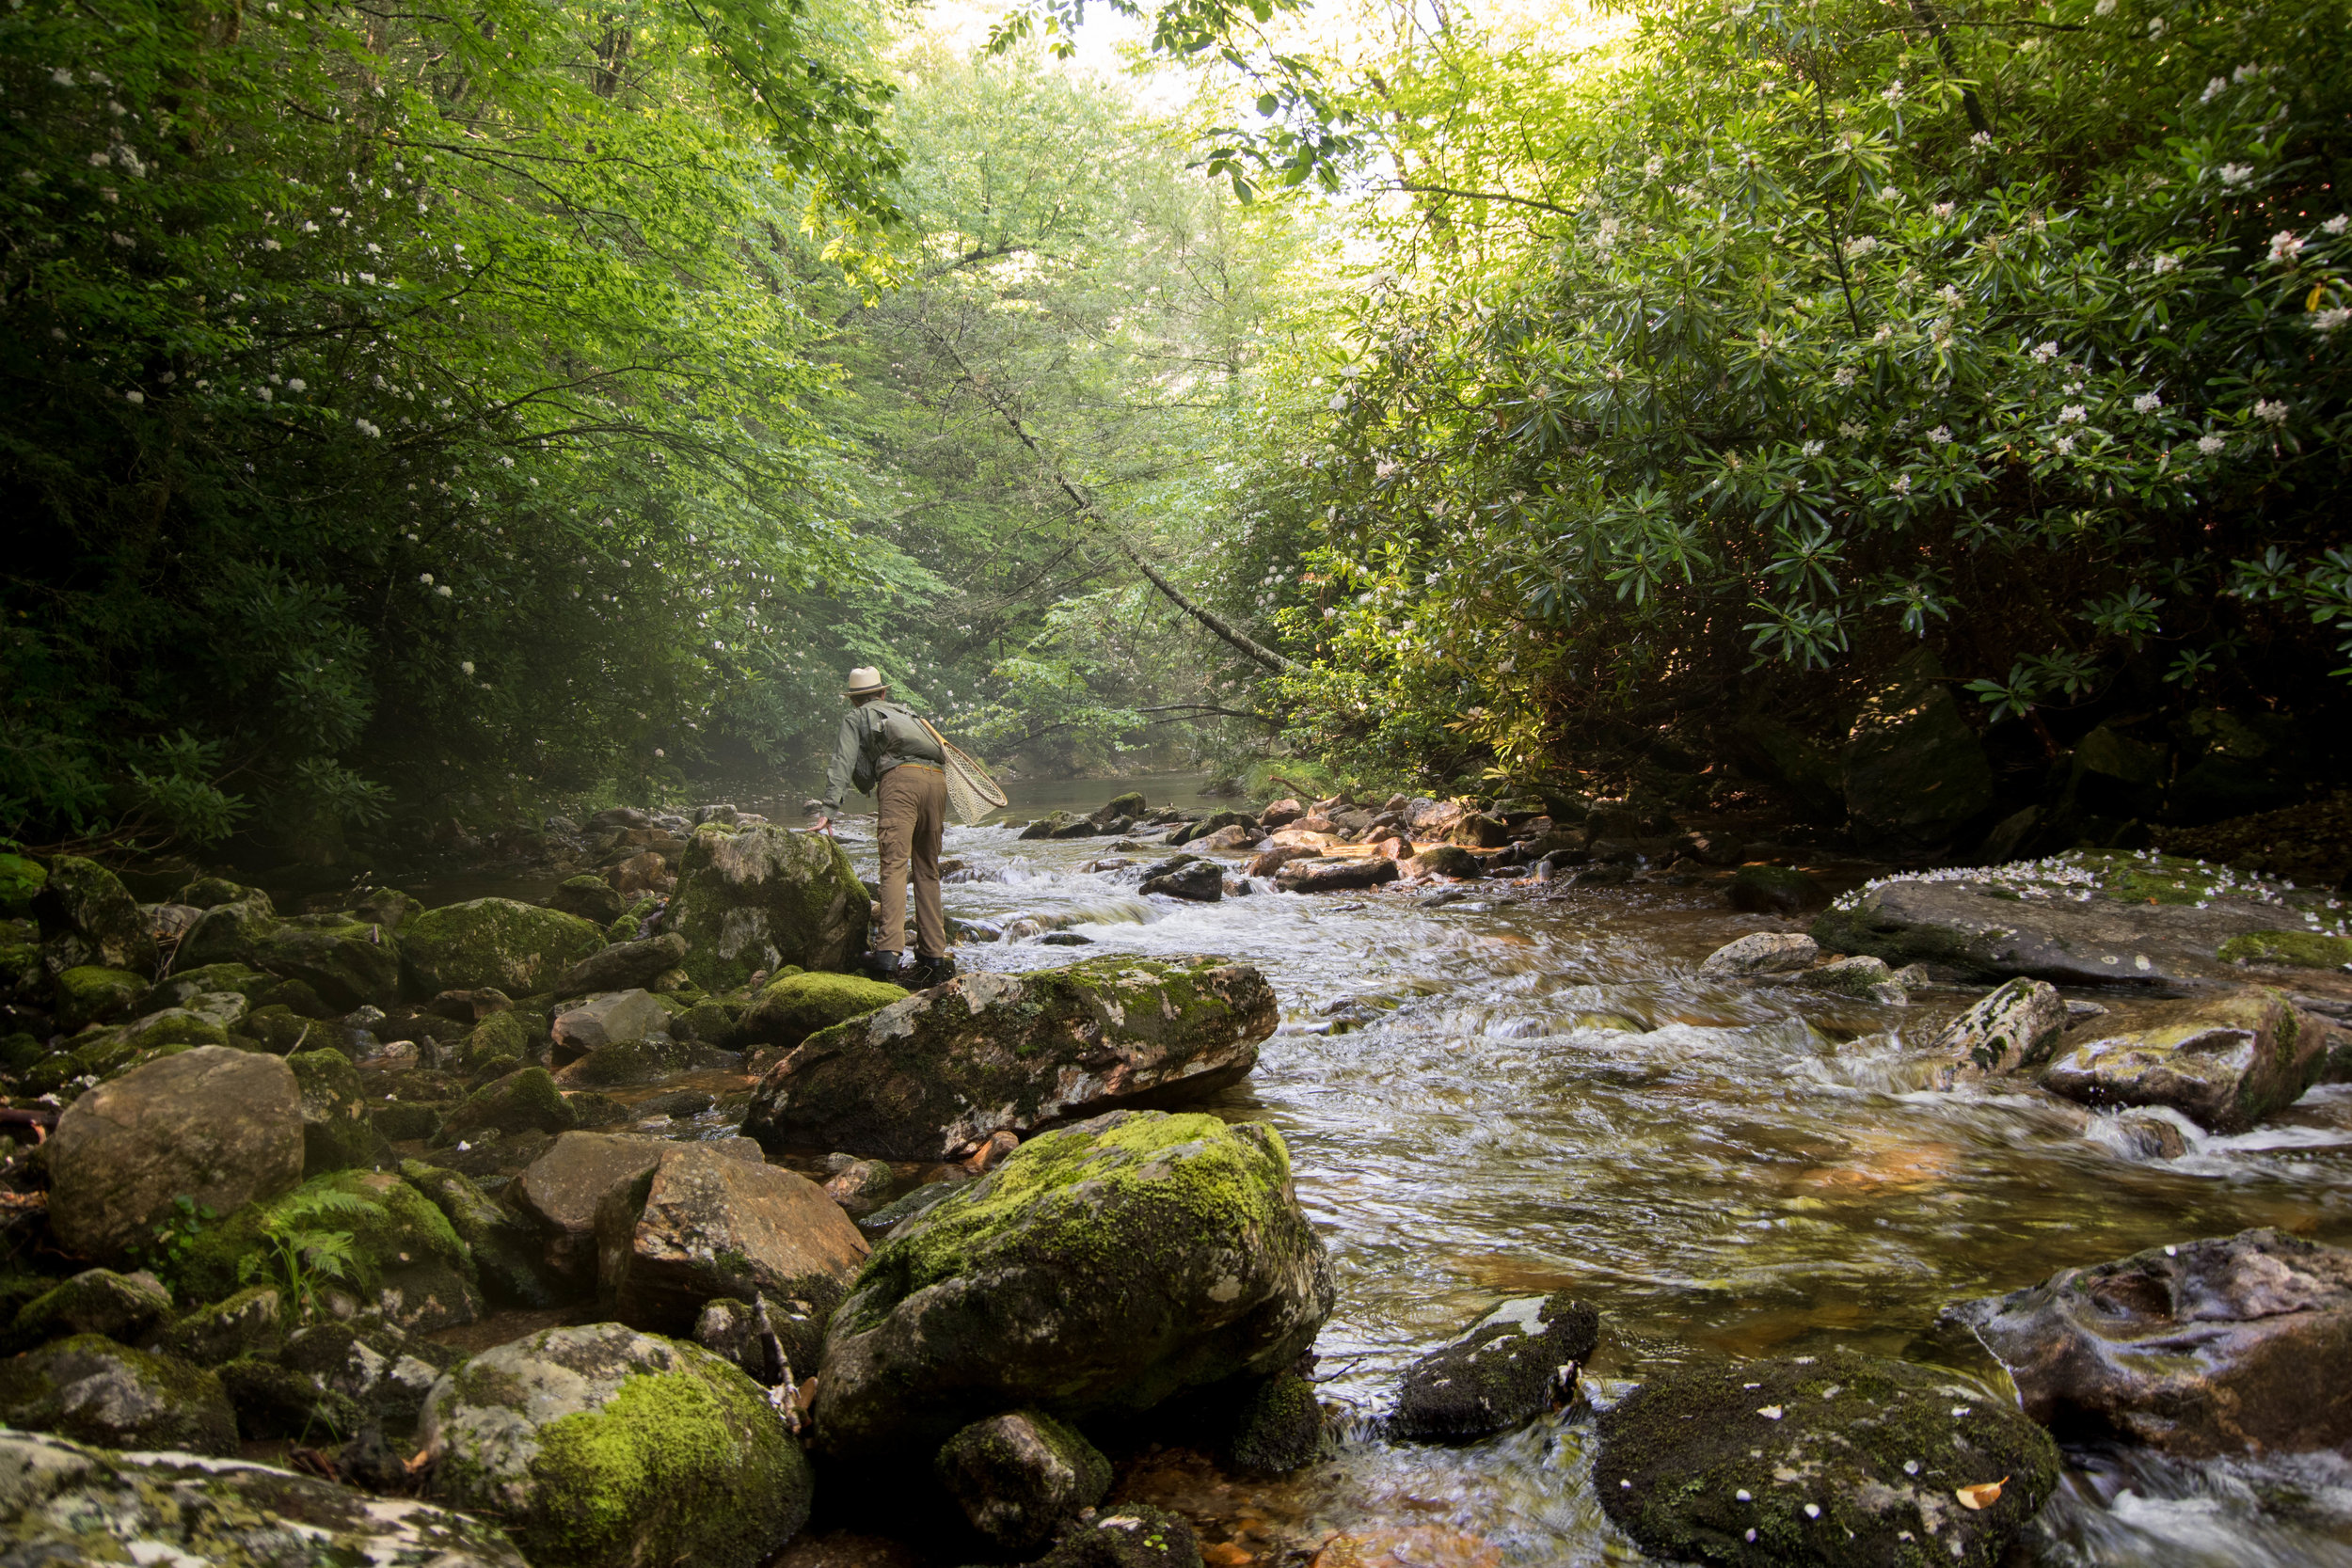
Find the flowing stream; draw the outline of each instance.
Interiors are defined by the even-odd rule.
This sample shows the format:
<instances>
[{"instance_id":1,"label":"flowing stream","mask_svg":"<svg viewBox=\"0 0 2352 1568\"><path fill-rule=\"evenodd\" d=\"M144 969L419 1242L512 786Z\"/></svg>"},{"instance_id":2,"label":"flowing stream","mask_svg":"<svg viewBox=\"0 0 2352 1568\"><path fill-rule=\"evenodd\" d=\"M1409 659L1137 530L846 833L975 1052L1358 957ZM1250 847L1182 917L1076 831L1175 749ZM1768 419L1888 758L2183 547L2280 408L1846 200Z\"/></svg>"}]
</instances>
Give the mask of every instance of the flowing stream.
<instances>
[{"instance_id":1,"label":"flowing stream","mask_svg":"<svg viewBox=\"0 0 2352 1568\"><path fill-rule=\"evenodd\" d=\"M2159 1163L2125 1157L2087 1118L2037 1095L1929 1092L1927 1042L1979 990L1929 989L1896 1009L1774 988L1729 989L1696 979L1697 961L1732 936L1788 924L1730 911L1711 887L1606 888L1545 894L1495 882L1441 908L1396 893L1310 897L1267 893L1200 906L1136 895L1136 870L1083 872L1110 841L1017 842L1010 828L950 829L949 912L1008 928L1009 940L960 948L965 967L1019 970L1113 953L1215 953L1250 961L1269 974L1284 1012L1253 1076L1204 1108L1276 1125L1288 1142L1301 1200L1331 1249L1339 1304L1317 1346L1326 1396L1359 1413L1337 1457L1284 1482L1237 1482L1180 1453L1129 1471L1120 1496L1184 1509L1253 1555L1316 1547L1336 1532L1356 1537L1325 1560L1507 1564L1641 1561L1601 1516L1585 1474L1590 1426L1574 1416L1463 1449L1386 1445L1374 1427L1403 1367L1512 1296L1571 1289L1603 1311L1602 1393L1691 1346L1763 1355L1836 1345L1944 1362L1998 1378L1979 1350L1934 1330L1939 1307L2168 1242L2267 1225L2341 1243L2352 1239L2352 1087L2325 1087L2252 1134L2191 1138L2187 1156ZM2194 1466L2083 1454L2042 1520L2041 1562L2114 1564L2352 1564L2352 1465L2332 1458ZM1054 804L1095 804L1114 787L1096 783L1015 804L1015 819ZM1041 943L1045 929L1088 937L1086 947Z\"/></svg>"}]
</instances>

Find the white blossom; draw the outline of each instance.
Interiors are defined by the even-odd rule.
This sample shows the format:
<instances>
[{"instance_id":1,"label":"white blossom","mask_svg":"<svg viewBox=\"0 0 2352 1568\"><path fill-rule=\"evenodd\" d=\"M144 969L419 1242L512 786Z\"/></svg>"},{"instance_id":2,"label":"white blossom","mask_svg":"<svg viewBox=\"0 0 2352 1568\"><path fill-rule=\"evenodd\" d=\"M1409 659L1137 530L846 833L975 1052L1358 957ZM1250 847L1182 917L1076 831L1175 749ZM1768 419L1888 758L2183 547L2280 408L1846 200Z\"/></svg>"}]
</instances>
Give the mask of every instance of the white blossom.
<instances>
[{"instance_id":1,"label":"white blossom","mask_svg":"<svg viewBox=\"0 0 2352 1568\"><path fill-rule=\"evenodd\" d=\"M1963 297L1956 286L1948 283L1938 291L1938 297L1954 309L1962 307L1964 302Z\"/></svg>"},{"instance_id":2,"label":"white blossom","mask_svg":"<svg viewBox=\"0 0 2352 1568\"><path fill-rule=\"evenodd\" d=\"M1872 342L1879 344L1883 344L1892 340L1895 335L1894 328L1889 325L1883 325L1874 333Z\"/></svg>"},{"instance_id":3,"label":"white blossom","mask_svg":"<svg viewBox=\"0 0 2352 1568\"><path fill-rule=\"evenodd\" d=\"M1994 139L1989 132L1979 131L1973 134L1969 139L1972 146L1981 149L1990 149L1994 144Z\"/></svg>"},{"instance_id":4,"label":"white blossom","mask_svg":"<svg viewBox=\"0 0 2352 1568\"><path fill-rule=\"evenodd\" d=\"M2164 404L2160 394L2151 391L2134 397L2133 405L2134 411L2140 414L2148 414L2160 410Z\"/></svg>"},{"instance_id":5,"label":"white blossom","mask_svg":"<svg viewBox=\"0 0 2352 1568\"><path fill-rule=\"evenodd\" d=\"M2321 225L2324 231L2331 236L2340 236L2344 232L2348 225L2352 225L2352 215L2340 214Z\"/></svg>"},{"instance_id":6,"label":"white blossom","mask_svg":"<svg viewBox=\"0 0 2352 1568\"><path fill-rule=\"evenodd\" d=\"M2289 404L2282 401L2257 400L2253 411L2256 418L2275 425L2283 424L2289 416Z\"/></svg>"},{"instance_id":7,"label":"white blossom","mask_svg":"<svg viewBox=\"0 0 2352 1568\"><path fill-rule=\"evenodd\" d=\"M2056 451L2061 455L2072 455L2077 437L2071 434L2058 437L2054 443Z\"/></svg>"},{"instance_id":8,"label":"white blossom","mask_svg":"<svg viewBox=\"0 0 2352 1568\"><path fill-rule=\"evenodd\" d=\"M2228 89L2230 84L2226 78L2219 76L2211 78L2200 97L2200 103L2208 104Z\"/></svg>"},{"instance_id":9,"label":"white blossom","mask_svg":"<svg viewBox=\"0 0 2352 1568\"><path fill-rule=\"evenodd\" d=\"M1804 441L1802 450L1803 455L1808 458L1817 457L1823 451L1825 443L1818 439Z\"/></svg>"},{"instance_id":10,"label":"white blossom","mask_svg":"<svg viewBox=\"0 0 2352 1568\"><path fill-rule=\"evenodd\" d=\"M475 666L472 660L461 661L460 668L462 673L470 678L475 673Z\"/></svg>"},{"instance_id":11,"label":"white blossom","mask_svg":"<svg viewBox=\"0 0 2352 1568\"><path fill-rule=\"evenodd\" d=\"M307 390L307 383L302 377L294 377L287 382L287 387L290 391L299 393Z\"/></svg>"},{"instance_id":12,"label":"white blossom","mask_svg":"<svg viewBox=\"0 0 2352 1568\"><path fill-rule=\"evenodd\" d=\"M2312 326L2314 330L2323 334L2332 333L2342 327L2348 319L2352 319L2352 309L2341 307L2333 307L2317 311L2312 318Z\"/></svg>"},{"instance_id":13,"label":"white blossom","mask_svg":"<svg viewBox=\"0 0 2352 1568\"><path fill-rule=\"evenodd\" d=\"M2258 77L2263 71L2264 68L2256 64L2249 63L2237 67L2233 74L2233 80L2241 84Z\"/></svg>"},{"instance_id":14,"label":"white blossom","mask_svg":"<svg viewBox=\"0 0 2352 1568\"><path fill-rule=\"evenodd\" d=\"M1953 437L1947 426L1939 425L1927 433L1926 439L1931 444L1940 446L1951 444Z\"/></svg>"},{"instance_id":15,"label":"white blossom","mask_svg":"<svg viewBox=\"0 0 2352 1568\"><path fill-rule=\"evenodd\" d=\"M2207 434L2200 438L2197 444L2199 450L2202 454L2211 455L2219 454L2227 445L2225 438L2217 434Z\"/></svg>"},{"instance_id":16,"label":"white blossom","mask_svg":"<svg viewBox=\"0 0 2352 1568\"><path fill-rule=\"evenodd\" d=\"M453 590L448 585L438 585L434 590L435 594L439 597L448 598L453 596Z\"/></svg>"},{"instance_id":17,"label":"white blossom","mask_svg":"<svg viewBox=\"0 0 2352 1568\"><path fill-rule=\"evenodd\" d=\"M2244 184L2250 179L2254 171L2251 166L2236 164L2224 164L2218 171L2221 182L2224 185L2233 187Z\"/></svg>"},{"instance_id":18,"label":"white blossom","mask_svg":"<svg viewBox=\"0 0 2352 1568\"><path fill-rule=\"evenodd\" d=\"M2150 265L2153 274L2159 277L2179 270L2183 263L2179 257L2171 255L2158 255L2152 259Z\"/></svg>"},{"instance_id":19,"label":"white blossom","mask_svg":"<svg viewBox=\"0 0 2352 1568\"><path fill-rule=\"evenodd\" d=\"M420 574L419 580L422 585L431 586L435 582L434 575L428 571Z\"/></svg>"},{"instance_id":20,"label":"white blossom","mask_svg":"<svg viewBox=\"0 0 2352 1568\"><path fill-rule=\"evenodd\" d=\"M1912 478L1908 474L1897 475L1890 486L1893 494L1899 496L1908 496L1912 487Z\"/></svg>"},{"instance_id":21,"label":"white blossom","mask_svg":"<svg viewBox=\"0 0 2352 1568\"><path fill-rule=\"evenodd\" d=\"M2087 418L2087 407L2080 404L2070 404L2062 406L2057 418L2057 422L2062 424L2086 422Z\"/></svg>"},{"instance_id":22,"label":"white blossom","mask_svg":"<svg viewBox=\"0 0 2352 1568\"><path fill-rule=\"evenodd\" d=\"M1855 384L1858 372L1856 366L1840 366L1833 374L1832 379L1833 385L1841 388L1850 388Z\"/></svg>"},{"instance_id":23,"label":"white blossom","mask_svg":"<svg viewBox=\"0 0 2352 1568\"><path fill-rule=\"evenodd\" d=\"M1955 203L1947 201L1933 204L1932 209L1933 214L1940 219L1948 218L1952 215L1955 209Z\"/></svg>"},{"instance_id":24,"label":"white blossom","mask_svg":"<svg viewBox=\"0 0 2352 1568\"><path fill-rule=\"evenodd\" d=\"M2056 358L2059 351L2058 343L2054 341L2047 341L2030 349L2030 356L2039 364L2046 365Z\"/></svg>"},{"instance_id":25,"label":"white blossom","mask_svg":"<svg viewBox=\"0 0 2352 1568\"><path fill-rule=\"evenodd\" d=\"M125 401L134 406L142 405L144 402L143 393L135 389L125 391L122 395Z\"/></svg>"},{"instance_id":26,"label":"white blossom","mask_svg":"<svg viewBox=\"0 0 2352 1568\"><path fill-rule=\"evenodd\" d=\"M1875 236L1858 235L1848 241L1844 248L1846 254L1851 260L1865 257L1877 248L1879 243Z\"/></svg>"},{"instance_id":27,"label":"white blossom","mask_svg":"<svg viewBox=\"0 0 2352 1568\"><path fill-rule=\"evenodd\" d=\"M1644 164L1645 173L1651 178L1656 178L1663 172L1664 163L1662 157L1653 156Z\"/></svg>"},{"instance_id":28,"label":"white blossom","mask_svg":"<svg viewBox=\"0 0 2352 1568\"><path fill-rule=\"evenodd\" d=\"M2166 24L2163 18L2155 18L2149 22L2147 29L2151 40L2162 38L2166 30Z\"/></svg>"},{"instance_id":29,"label":"white blossom","mask_svg":"<svg viewBox=\"0 0 2352 1568\"><path fill-rule=\"evenodd\" d=\"M1905 96L1903 85L1900 79L1896 79L1880 95L1891 106L1899 105Z\"/></svg>"},{"instance_id":30,"label":"white blossom","mask_svg":"<svg viewBox=\"0 0 2352 1568\"><path fill-rule=\"evenodd\" d=\"M75 80L71 70L64 68L54 68L51 72L51 80L57 86L70 87L75 85Z\"/></svg>"},{"instance_id":31,"label":"white blossom","mask_svg":"<svg viewBox=\"0 0 2352 1568\"><path fill-rule=\"evenodd\" d=\"M1841 421L1837 428L1838 434L1843 437L1851 439L1862 437L1867 434L1867 426L1855 421Z\"/></svg>"},{"instance_id":32,"label":"white blossom","mask_svg":"<svg viewBox=\"0 0 2352 1568\"><path fill-rule=\"evenodd\" d=\"M2304 246L2305 242L2291 230L2282 230L2274 234L2269 241L2268 260L2275 263L2291 263Z\"/></svg>"},{"instance_id":33,"label":"white blossom","mask_svg":"<svg viewBox=\"0 0 2352 1568\"><path fill-rule=\"evenodd\" d=\"M2104 16L2111 15L2116 8L2116 0L2097 0L2094 9L2095 15Z\"/></svg>"}]
</instances>

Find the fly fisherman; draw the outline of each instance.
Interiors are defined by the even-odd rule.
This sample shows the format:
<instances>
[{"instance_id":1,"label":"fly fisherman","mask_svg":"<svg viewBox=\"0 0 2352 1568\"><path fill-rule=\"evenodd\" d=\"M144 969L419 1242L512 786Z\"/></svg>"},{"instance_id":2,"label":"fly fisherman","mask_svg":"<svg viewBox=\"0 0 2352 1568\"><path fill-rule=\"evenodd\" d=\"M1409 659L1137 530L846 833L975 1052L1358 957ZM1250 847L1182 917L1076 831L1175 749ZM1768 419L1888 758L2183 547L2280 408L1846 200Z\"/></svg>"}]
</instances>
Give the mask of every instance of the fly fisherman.
<instances>
[{"instance_id":1,"label":"fly fisherman","mask_svg":"<svg viewBox=\"0 0 2352 1568\"><path fill-rule=\"evenodd\" d=\"M877 668L860 667L851 670L845 694L854 705L843 720L815 831L829 832L846 791L851 787L876 795L880 855L881 915L874 947L865 965L874 976L918 990L941 984L956 973L947 946L940 890L939 858L947 806L944 751L927 725L906 705L892 701ZM914 877L917 961L904 976L898 971L904 948L910 860Z\"/></svg>"}]
</instances>

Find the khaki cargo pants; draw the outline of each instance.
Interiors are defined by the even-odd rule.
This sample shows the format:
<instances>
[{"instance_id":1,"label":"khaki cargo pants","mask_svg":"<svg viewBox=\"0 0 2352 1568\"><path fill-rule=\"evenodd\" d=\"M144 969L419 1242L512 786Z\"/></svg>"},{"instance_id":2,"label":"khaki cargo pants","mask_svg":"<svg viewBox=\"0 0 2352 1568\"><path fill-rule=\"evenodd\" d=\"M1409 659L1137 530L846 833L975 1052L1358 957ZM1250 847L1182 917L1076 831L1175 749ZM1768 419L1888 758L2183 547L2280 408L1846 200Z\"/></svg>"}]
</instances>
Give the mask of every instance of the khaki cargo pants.
<instances>
[{"instance_id":1,"label":"khaki cargo pants","mask_svg":"<svg viewBox=\"0 0 2352 1568\"><path fill-rule=\"evenodd\" d=\"M933 765L903 763L885 771L876 788L880 854L881 911L873 950L895 954L904 951L908 879L912 860L918 955L927 958L946 957L948 949L940 893L939 857L947 806L944 770Z\"/></svg>"}]
</instances>

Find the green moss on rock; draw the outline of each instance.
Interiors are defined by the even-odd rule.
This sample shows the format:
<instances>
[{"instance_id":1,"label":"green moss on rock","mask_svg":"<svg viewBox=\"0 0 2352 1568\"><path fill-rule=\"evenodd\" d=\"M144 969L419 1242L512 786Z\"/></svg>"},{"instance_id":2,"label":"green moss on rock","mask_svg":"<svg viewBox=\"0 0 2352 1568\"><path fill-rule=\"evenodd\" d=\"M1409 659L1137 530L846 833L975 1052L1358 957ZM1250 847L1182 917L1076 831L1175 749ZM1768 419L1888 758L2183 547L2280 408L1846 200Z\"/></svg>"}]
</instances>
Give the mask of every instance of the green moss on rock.
<instances>
[{"instance_id":1,"label":"green moss on rock","mask_svg":"<svg viewBox=\"0 0 2352 1568\"><path fill-rule=\"evenodd\" d=\"M23 914L31 908L34 899L47 880L48 871L37 862L21 855L0 852L0 917L11 917Z\"/></svg>"},{"instance_id":2,"label":"green moss on rock","mask_svg":"<svg viewBox=\"0 0 2352 1568\"><path fill-rule=\"evenodd\" d=\"M310 1229L348 1233L353 1256L345 1279L322 1281L330 1290L342 1290L407 1328L434 1329L472 1321L479 1313L478 1282L469 1250L433 1199L390 1171L344 1170L320 1176L267 1205L247 1205L195 1240L179 1271L188 1294L199 1299L223 1300L249 1282L247 1273L268 1269L267 1229L274 1219L284 1230Z\"/></svg>"},{"instance_id":3,"label":"green moss on rock","mask_svg":"<svg viewBox=\"0 0 2352 1568\"><path fill-rule=\"evenodd\" d=\"M577 916L504 898L484 898L427 911L410 919L403 934L405 958L419 990L427 996L450 990L499 989L513 996L549 991L566 969L607 945L600 930Z\"/></svg>"},{"instance_id":4,"label":"green moss on rock","mask_svg":"<svg viewBox=\"0 0 2352 1568\"><path fill-rule=\"evenodd\" d=\"M694 832L682 858L666 924L690 943L683 968L707 992L727 992L746 983L753 973L791 964L813 970L845 970L866 944L869 899L845 851L831 836L762 824L733 831L708 826Z\"/></svg>"},{"instance_id":5,"label":"green moss on rock","mask_svg":"<svg viewBox=\"0 0 2352 1568\"><path fill-rule=\"evenodd\" d=\"M1259 1385L1244 1401L1230 1447L1230 1458L1238 1468L1279 1475L1298 1468L1321 1456L1325 1441L1323 1412L1312 1385L1295 1372L1284 1372Z\"/></svg>"},{"instance_id":6,"label":"green moss on rock","mask_svg":"<svg viewBox=\"0 0 2352 1568\"><path fill-rule=\"evenodd\" d=\"M140 974L96 965L80 965L61 971L55 981L55 1008L59 1027L70 1035L92 1023L108 1022L127 1017L151 988L150 982Z\"/></svg>"},{"instance_id":7,"label":"green moss on rock","mask_svg":"<svg viewBox=\"0 0 2352 1568\"><path fill-rule=\"evenodd\" d=\"M286 1058L300 1091L304 1130L306 1177L380 1162L388 1153L384 1138L372 1122L355 1066L340 1050L322 1050L294 1053Z\"/></svg>"},{"instance_id":8,"label":"green moss on rock","mask_svg":"<svg viewBox=\"0 0 2352 1568\"><path fill-rule=\"evenodd\" d=\"M544 1069L533 1067L514 1071L487 1084L447 1114L436 1143L444 1147L485 1131L510 1134L535 1131L555 1133L574 1128L577 1118L550 1074Z\"/></svg>"},{"instance_id":9,"label":"green moss on rock","mask_svg":"<svg viewBox=\"0 0 2352 1568\"><path fill-rule=\"evenodd\" d=\"M2309 931L2280 930L2251 933L2231 939L2220 945L2217 956L2223 960L2321 969L2342 968L2352 963L2352 938L2328 936Z\"/></svg>"},{"instance_id":10,"label":"green moss on rock","mask_svg":"<svg viewBox=\"0 0 2352 1568\"><path fill-rule=\"evenodd\" d=\"M736 1037L746 1043L795 1046L811 1034L861 1016L905 998L910 992L896 985L850 974L797 973L769 982L738 1022Z\"/></svg>"},{"instance_id":11,"label":"green moss on rock","mask_svg":"<svg viewBox=\"0 0 2352 1568\"><path fill-rule=\"evenodd\" d=\"M212 1455L233 1455L237 1449L234 1418L219 1381L213 1373L168 1356L132 1349L92 1333L61 1339L0 1363L0 1423L29 1431L51 1432L72 1439L109 1448L151 1449L167 1449Z\"/></svg>"}]
</instances>

